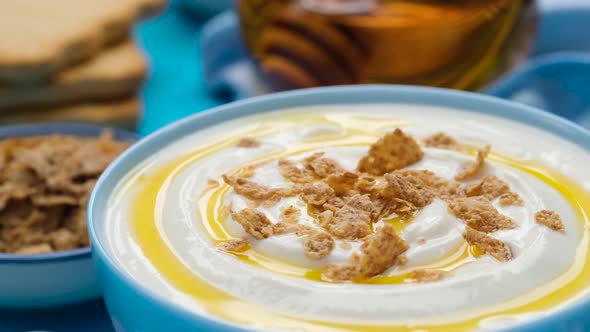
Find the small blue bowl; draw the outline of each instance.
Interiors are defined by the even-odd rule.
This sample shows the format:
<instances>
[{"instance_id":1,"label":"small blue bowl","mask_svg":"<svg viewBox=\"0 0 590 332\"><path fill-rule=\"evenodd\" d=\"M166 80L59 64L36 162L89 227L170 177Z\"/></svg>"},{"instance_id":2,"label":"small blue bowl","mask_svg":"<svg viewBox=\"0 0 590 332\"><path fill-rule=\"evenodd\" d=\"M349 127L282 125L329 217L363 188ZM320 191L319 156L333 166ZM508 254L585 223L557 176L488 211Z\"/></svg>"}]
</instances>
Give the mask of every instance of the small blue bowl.
<instances>
[{"instance_id":1,"label":"small blue bowl","mask_svg":"<svg viewBox=\"0 0 590 332\"><path fill-rule=\"evenodd\" d=\"M99 297L100 292L96 281L94 267L92 263L90 247L46 254L30 255L10 254L0 253L0 307L25 308L59 306L78 302ZM40 123L38 124L7 126L0 127L0 140L15 137L26 137L55 134L60 134L87 137L99 136L106 127L85 124L69 123ZM138 135L124 130L114 129L116 140L135 141L139 139Z\"/></svg>"},{"instance_id":2,"label":"small blue bowl","mask_svg":"<svg viewBox=\"0 0 590 332\"><path fill-rule=\"evenodd\" d=\"M118 331L243 331L249 329L189 311L173 301L144 287L115 263L116 259L105 248L106 235L104 213L109 199L119 181L138 164L150 157L153 153L191 133L225 121L248 115L270 112L277 109L328 104L350 104L401 103L419 105L432 105L488 114L528 124L552 133L572 142L590 151L590 132L575 124L555 115L523 105L484 95L441 89L419 87L366 85L310 89L262 96L224 105L177 122L154 133L135 145L109 167L98 181L89 203L88 226L93 246L93 256L96 264L99 283L102 287L108 310ZM521 332L590 331L590 297L555 312L546 314L541 318L522 323L508 330Z\"/></svg>"}]
</instances>

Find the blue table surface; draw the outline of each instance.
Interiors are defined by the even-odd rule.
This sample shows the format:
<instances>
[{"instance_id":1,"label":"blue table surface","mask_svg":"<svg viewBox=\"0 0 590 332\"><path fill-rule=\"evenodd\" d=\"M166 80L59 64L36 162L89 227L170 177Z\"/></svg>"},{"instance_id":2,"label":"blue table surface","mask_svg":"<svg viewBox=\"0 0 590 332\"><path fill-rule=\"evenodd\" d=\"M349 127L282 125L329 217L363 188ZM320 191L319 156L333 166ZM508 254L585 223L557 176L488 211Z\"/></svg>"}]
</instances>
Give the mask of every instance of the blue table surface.
<instances>
[{"instance_id":1,"label":"blue table surface","mask_svg":"<svg viewBox=\"0 0 590 332\"><path fill-rule=\"evenodd\" d=\"M140 122L138 131L142 134L147 134L167 124L191 114L219 105L225 100L210 95L203 79L200 59L199 36L202 26L202 21L179 10L175 7L171 7L161 15L152 19L142 22L135 30L136 38L147 53L151 66L150 76L143 90L144 115Z\"/></svg>"},{"instance_id":2,"label":"blue table surface","mask_svg":"<svg viewBox=\"0 0 590 332\"><path fill-rule=\"evenodd\" d=\"M171 6L163 14L140 23L134 30L135 38L147 53L151 66L150 76L144 87L142 95L144 111L138 130L141 134L147 134L169 123L193 113L218 105L224 101L209 94L203 80L200 64L199 37L203 20L188 16ZM114 332L102 301L98 300L68 307L45 310L0 310L0 332L44 331L61 332Z\"/></svg>"}]
</instances>

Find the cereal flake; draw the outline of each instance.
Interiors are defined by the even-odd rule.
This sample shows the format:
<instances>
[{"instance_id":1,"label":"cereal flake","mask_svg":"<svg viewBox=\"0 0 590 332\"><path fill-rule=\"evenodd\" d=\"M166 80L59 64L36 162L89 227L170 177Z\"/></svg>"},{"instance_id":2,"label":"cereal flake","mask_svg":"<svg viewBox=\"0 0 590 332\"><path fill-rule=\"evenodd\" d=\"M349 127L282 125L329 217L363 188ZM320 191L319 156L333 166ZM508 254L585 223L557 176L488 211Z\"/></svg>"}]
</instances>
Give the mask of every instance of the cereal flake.
<instances>
[{"instance_id":1,"label":"cereal flake","mask_svg":"<svg viewBox=\"0 0 590 332\"><path fill-rule=\"evenodd\" d=\"M418 209L415 205L407 201L400 199L395 198L393 202L394 202L392 210L395 213L403 220L409 220L417 213ZM385 213L380 217L385 217L392 214L388 213L386 216ZM387 210L382 210L385 211Z\"/></svg>"},{"instance_id":2,"label":"cereal flake","mask_svg":"<svg viewBox=\"0 0 590 332\"><path fill-rule=\"evenodd\" d=\"M478 231L472 228L467 226L463 235L465 239L469 244L474 246L483 252L490 255L499 261L504 262L509 261L512 257L512 253L510 247L506 244L500 240L494 238L483 232Z\"/></svg>"},{"instance_id":3,"label":"cereal flake","mask_svg":"<svg viewBox=\"0 0 590 332\"><path fill-rule=\"evenodd\" d=\"M443 279L448 276L447 272L439 270L418 269L411 272L410 274L410 278L419 283L425 283L438 281Z\"/></svg>"},{"instance_id":4,"label":"cereal flake","mask_svg":"<svg viewBox=\"0 0 590 332\"><path fill-rule=\"evenodd\" d=\"M476 160L468 164L455 176L455 180L462 181L474 177L480 173L483 169L485 165L485 160L490 152L491 150L491 145L487 145L479 150L478 149Z\"/></svg>"},{"instance_id":5,"label":"cereal flake","mask_svg":"<svg viewBox=\"0 0 590 332\"><path fill-rule=\"evenodd\" d=\"M225 241L220 243L216 245L216 248L222 251L227 252L243 252L247 250L250 246L250 241L247 239L230 239L232 240Z\"/></svg>"},{"instance_id":6,"label":"cereal flake","mask_svg":"<svg viewBox=\"0 0 590 332\"><path fill-rule=\"evenodd\" d=\"M511 219L499 213L487 198L480 196L473 197L459 198L452 200L448 203L449 211L458 218L464 220L468 226L482 232L489 233L502 229L512 229L517 226Z\"/></svg>"},{"instance_id":7,"label":"cereal flake","mask_svg":"<svg viewBox=\"0 0 590 332\"><path fill-rule=\"evenodd\" d=\"M491 201L498 197L502 195L510 192L510 188L508 184L494 175L489 175L491 176L486 176L478 182L470 184L466 186L465 191L466 195L470 197L477 196L482 196L486 198Z\"/></svg>"},{"instance_id":8,"label":"cereal flake","mask_svg":"<svg viewBox=\"0 0 590 332\"><path fill-rule=\"evenodd\" d=\"M399 170L394 172L409 182L415 187L420 188L424 191L428 191L433 195L442 199L446 199L464 196L464 194L459 183L454 182L450 182L438 176L434 172L427 170Z\"/></svg>"},{"instance_id":9,"label":"cereal flake","mask_svg":"<svg viewBox=\"0 0 590 332\"><path fill-rule=\"evenodd\" d=\"M347 171L334 160L329 158L322 157L324 158L316 158L310 161L309 164L310 169L314 172L316 176L323 179L333 174L343 173Z\"/></svg>"},{"instance_id":10,"label":"cereal flake","mask_svg":"<svg viewBox=\"0 0 590 332\"><path fill-rule=\"evenodd\" d=\"M385 175L386 185L382 190L381 195L386 198L396 198L408 202L413 205L420 208L430 204L434 198L434 193L432 189L423 182L422 178L416 175L422 173L422 171L416 171L412 172L393 172Z\"/></svg>"},{"instance_id":11,"label":"cereal flake","mask_svg":"<svg viewBox=\"0 0 590 332\"><path fill-rule=\"evenodd\" d=\"M422 159L423 153L420 147L414 139L406 134L398 128L394 131L382 137L376 142L372 144L367 155L360 160L357 166L358 171L376 175L382 175L389 172L406 167Z\"/></svg>"},{"instance_id":12,"label":"cereal flake","mask_svg":"<svg viewBox=\"0 0 590 332\"><path fill-rule=\"evenodd\" d=\"M234 191L238 194L254 200L271 200L275 201L286 195L286 191L279 189L269 188L265 186L258 184L243 177L237 176L229 176L224 174L223 177L224 181L229 185L233 187Z\"/></svg>"},{"instance_id":13,"label":"cereal flake","mask_svg":"<svg viewBox=\"0 0 590 332\"><path fill-rule=\"evenodd\" d=\"M438 132L434 134L423 139L423 144L427 147L443 149L456 150L461 150L462 146L456 139L442 132Z\"/></svg>"},{"instance_id":14,"label":"cereal flake","mask_svg":"<svg viewBox=\"0 0 590 332\"><path fill-rule=\"evenodd\" d=\"M75 233L68 229L64 228L60 228L49 235L50 242L52 247L56 250L67 250L76 247L77 241L77 237Z\"/></svg>"},{"instance_id":15,"label":"cereal flake","mask_svg":"<svg viewBox=\"0 0 590 332\"><path fill-rule=\"evenodd\" d=\"M363 195L357 194L350 199L344 206L336 211L333 217L327 226L327 230L333 235L338 238L351 240L363 238L371 234L371 218L372 204L368 195Z\"/></svg>"},{"instance_id":16,"label":"cereal flake","mask_svg":"<svg viewBox=\"0 0 590 332\"><path fill-rule=\"evenodd\" d=\"M540 224L544 225L553 230L560 232L565 233L565 230L563 222L560 216L555 211L547 210L542 210L534 214L535 221Z\"/></svg>"},{"instance_id":17,"label":"cereal flake","mask_svg":"<svg viewBox=\"0 0 590 332\"><path fill-rule=\"evenodd\" d=\"M300 225L284 222L281 222L271 225L272 229L272 234L275 235L281 235L290 233L294 233L298 230Z\"/></svg>"},{"instance_id":18,"label":"cereal flake","mask_svg":"<svg viewBox=\"0 0 590 332\"><path fill-rule=\"evenodd\" d=\"M247 199L246 204L249 208L257 208L261 206L262 201L256 200L248 200Z\"/></svg>"},{"instance_id":19,"label":"cereal flake","mask_svg":"<svg viewBox=\"0 0 590 332\"><path fill-rule=\"evenodd\" d=\"M411 203L402 199L396 198L378 198L373 201L373 211L371 215L371 218L373 222L379 221L380 219L388 217L395 213L399 217L404 220L407 220L414 216L414 215L419 209Z\"/></svg>"},{"instance_id":20,"label":"cereal flake","mask_svg":"<svg viewBox=\"0 0 590 332\"><path fill-rule=\"evenodd\" d=\"M320 226L325 228L331 221L334 215L334 212L330 210L325 210L318 215L318 223Z\"/></svg>"},{"instance_id":21,"label":"cereal flake","mask_svg":"<svg viewBox=\"0 0 590 332\"><path fill-rule=\"evenodd\" d=\"M334 190L337 195L344 195L350 192L354 187L359 177L356 173L346 171L346 172L335 174L330 175L323 181L327 184Z\"/></svg>"},{"instance_id":22,"label":"cereal flake","mask_svg":"<svg viewBox=\"0 0 590 332\"><path fill-rule=\"evenodd\" d=\"M260 240L267 238L273 234L273 229L272 224L265 214L255 209L251 208L246 208L238 212L233 212L231 213L233 220L240 224L246 232L254 237L255 239Z\"/></svg>"},{"instance_id":23,"label":"cereal flake","mask_svg":"<svg viewBox=\"0 0 590 332\"><path fill-rule=\"evenodd\" d=\"M302 167L298 167L296 163L290 160L286 159L282 159L278 161L279 171L281 175L292 182L297 183L309 183L314 181L315 177L314 173L310 170L306 168Z\"/></svg>"},{"instance_id":24,"label":"cereal flake","mask_svg":"<svg viewBox=\"0 0 590 332\"><path fill-rule=\"evenodd\" d=\"M390 224L385 224L380 228L360 247L363 254L360 260L358 270L358 276L362 278L370 278L383 272L395 264L399 256L408 250L409 246L395 231L395 229Z\"/></svg>"},{"instance_id":25,"label":"cereal flake","mask_svg":"<svg viewBox=\"0 0 590 332\"><path fill-rule=\"evenodd\" d=\"M328 210L334 212L334 213L340 209L345 205L345 203L343 199L339 197L331 197L327 202L322 205L323 210Z\"/></svg>"},{"instance_id":26,"label":"cereal flake","mask_svg":"<svg viewBox=\"0 0 590 332\"><path fill-rule=\"evenodd\" d=\"M53 250L51 246L47 243L39 243L41 244L28 245L21 247L20 248L15 250L14 253L19 254L30 254L28 255L37 254L44 254L53 252Z\"/></svg>"},{"instance_id":27,"label":"cereal flake","mask_svg":"<svg viewBox=\"0 0 590 332\"><path fill-rule=\"evenodd\" d=\"M315 232L304 237L303 240L304 251L306 256L311 259L318 260L327 257L331 253L334 248L335 242L333 238L330 235L323 232Z\"/></svg>"},{"instance_id":28,"label":"cereal flake","mask_svg":"<svg viewBox=\"0 0 590 332\"><path fill-rule=\"evenodd\" d=\"M300 211L292 205L281 211L281 222L293 224L297 223L299 219L300 215Z\"/></svg>"},{"instance_id":29,"label":"cereal flake","mask_svg":"<svg viewBox=\"0 0 590 332\"><path fill-rule=\"evenodd\" d=\"M376 187L376 181L375 177L369 174L363 173L358 178L354 186L354 189L363 194L367 194L372 193L375 191Z\"/></svg>"},{"instance_id":30,"label":"cereal flake","mask_svg":"<svg viewBox=\"0 0 590 332\"><path fill-rule=\"evenodd\" d=\"M325 268L321 276L326 280L330 282L339 283L348 281L352 280L355 276L357 272L357 266L352 264L328 264Z\"/></svg>"},{"instance_id":31,"label":"cereal flake","mask_svg":"<svg viewBox=\"0 0 590 332\"><path fill-rule=\"evenodd\" d=\"M251 137L244 137L239 140L237 145L238 147L247 148L256 148L260 146L262 144L261 143L257 138Z\"/></svg>"},{"instance_id":32,"label":"cereal flake","mask_svg":"<svg viewBox=\"0 0 590 332\"><path fill-rule=\"evenodd\" d=\"M513 192L503 193L499 198L499 202L501 206L511 206L509 205L516 206L522 206L524 205L524 201L517 193Z\"/></svg>"},{"instance_id":33,"label":"cereal flake","mask_svg":"<svg viewBox=\"0 0 590 332\"><path fill-rule=\"evenodd\" d=\"M334 190L327 184L323 182L316 182L318 183L304 185L301 197L306 203L313 205L322 205L335 196Z\"/></svg>"}]
</instances>

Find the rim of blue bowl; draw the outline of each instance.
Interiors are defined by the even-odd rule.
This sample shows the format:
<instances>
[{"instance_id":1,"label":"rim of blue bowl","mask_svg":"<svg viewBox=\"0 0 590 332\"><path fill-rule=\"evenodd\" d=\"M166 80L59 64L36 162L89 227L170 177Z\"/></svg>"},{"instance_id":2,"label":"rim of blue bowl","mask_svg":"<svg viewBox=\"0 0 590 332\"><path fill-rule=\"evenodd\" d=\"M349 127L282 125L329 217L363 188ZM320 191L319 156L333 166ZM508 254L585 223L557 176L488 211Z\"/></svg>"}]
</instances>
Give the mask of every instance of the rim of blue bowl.
<instances>
[{"instance_id":1,"label":"rim of blue bowl","mask_svg":"<svg viewBox=\"0 0 590 332\"><path fill-rule=\"evenodd\" d=\"M250 98L222 105L193 115L170 124L150 134L125 152L107 168L98 181L91 195L88 207L88 229L93 245L93 254L104 263L112 274L128 286L136 293L187 321L197 324L205 322L218 325L220 329L231 331L250 331L252 328L205 314L197 313L173 302L141 284L124 271L107 252L101 241L99 222L95 216L99 200L108 193L102 187L115 186L119 181L118 172L123 176L137 164L135 161L144 161L149 154L188 134L219 123L245 116L273 111L287 108L345 104L357 104L366 105L383 103L423 105L445 107L506 118L550 132L577 145L586 151L590 151L590 132L578 125L556 115L529 106L482 94L437 88L399 85L362 85L313 88L277 93ZM501 330L505 332L512 331L535 331L535 328L549 322L554 323L561 318L573 314L583 306L590 306L590 296L575 303L566 305L538 319L526 320ZM108 196L101 199L106 202Z\"/></svg>"},{"instance_id":2,"label":"rim of blue bowl","mask_svg":"<svg viewBox=\"0 0 590 332\"><path fill-rule=\"evenodd\" d=\"M566 68L590 68L590 53L586 52L563 51L540 56L533 59L519 68L501 77L484 89L484 92L491 95L504 98L508 98L512 95L514 91L518 91L528 83L532 76L538 75L543 72L564 70Z\"/></svg>"},{"instance_id":3,"label":"rim of blue bowl","mask_svg":"<svg viewBox=\"0 0 590 332\"><path fill-rule=\"evenodd\" d=\"M39 136L55 134L61 134L88 137L98 136L102 132L108 129L113 130L116 139L128 141L137 141L142 137L133 132L118 128L87 123L71 122L42 122L38 123L8 125L0 126L0 140L15 137L24 137ZM33 255L0 253L0 263L25 264L39 263L71 260L85 258L90 258L91 252L91 247L88 247L55 252L44 254L35 254Z\"/></svg>"}]
</instances>

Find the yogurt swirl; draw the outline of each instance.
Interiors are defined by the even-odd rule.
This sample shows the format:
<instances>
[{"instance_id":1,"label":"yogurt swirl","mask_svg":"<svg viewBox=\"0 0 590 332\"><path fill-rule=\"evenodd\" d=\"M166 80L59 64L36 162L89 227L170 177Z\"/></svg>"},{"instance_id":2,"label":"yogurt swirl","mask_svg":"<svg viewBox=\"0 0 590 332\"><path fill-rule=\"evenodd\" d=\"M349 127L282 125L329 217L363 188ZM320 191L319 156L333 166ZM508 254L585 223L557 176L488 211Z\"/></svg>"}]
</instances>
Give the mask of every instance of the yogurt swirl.
<instances>
[{"instance_id":1,"label":"yogurt swirl","mask_svg":"<svg viewBox=\"0 0 590 332\"><path fill-rule=\"evenodd\" d=\"M206 283L234 298L298 319L341 324L360 324L370 326L436 326L476 319L474 327L497 327L514 319L526 318L535 312L519 309L557 291L580 275L588 243L583 219L572 193L590 180L581 166L590 161L590 156L575 145L534 128L499 118L439 108L422 107L415 113L409 105L372 106L370 115L353 106L325 106L314 109L314 113L297 112L255 117L226 123L194 134L161 150L123 182L108 211L110 248L122 266L147 287L200 313L207 308L197 299L179 290L146 252L142 234L134 232L133 217L129 212L150 184L162 180L155 194L156 203L152 208L158 237L163 241L180 264ZM344 263L360 245L361 241L353 242L350 248L337 244L329 256L321 260L311 260L303 254L301 238L292 233L252 242L253 255L236 257L215 249L215 241L227 238L248 236L240 226L217 209L209 209L215 201L230 204L237 210L247 207L247 199L230 191L211 191L208 183L249 163L264 160L268 162L257 168L252 180L272 188L280 188L290 185L278 172L277 160L282 156L297 161L319 150L351 171L375 138L395 127L400 127L418 138L439 131L450 133L463 142L477 146L490 143L498 154L488 164L485 175L494 175L506 182L525 202L524 206L502 206L496 201L492 202L498 211L519 224L515 229L497 231L493 235L510 246L514 257L511 261L502 263L486 255L481 256L470 254L462 236L465 224L447 211L446 203L438 199L424 209L408 224L400 228L402 236L410 246L407 265L390 268L384 275L393 279L416 268L438 268L453 271L445 280L424 284L398 282L391 284L326 284L313 279L313 271L330 263ZM409 169L428 169L449 180L473 157L457 151L426 148L424 158ZM297 197L288 197L273 207L259 207L271 220L278 220L282 209L292 205L301 210L301 222L312 227L319 227L307 213L305 204ZM561 214L566 231L563 235L535 222L534 213L545 208ZM259 147L244 149L229 143L250 134L259 135L262 143ZM195 145L206 137L213 143L195 150ZM226 130L237 127L235 134L224 139ZM266 328L277 328L263 323Z\"/></svg>"}]
</instances>

